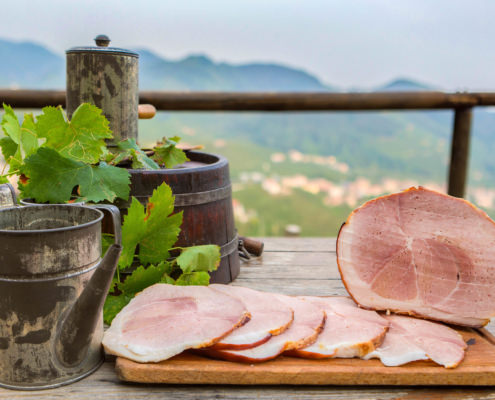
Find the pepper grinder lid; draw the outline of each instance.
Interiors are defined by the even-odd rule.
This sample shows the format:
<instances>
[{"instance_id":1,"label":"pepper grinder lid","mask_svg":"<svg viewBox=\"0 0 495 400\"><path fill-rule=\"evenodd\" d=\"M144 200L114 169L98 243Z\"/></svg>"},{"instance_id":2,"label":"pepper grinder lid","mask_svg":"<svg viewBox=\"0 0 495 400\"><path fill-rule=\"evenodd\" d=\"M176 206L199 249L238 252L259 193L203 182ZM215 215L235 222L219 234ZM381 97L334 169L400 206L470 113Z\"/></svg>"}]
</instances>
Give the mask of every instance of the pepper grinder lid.
<instances>
[{"instance_id":1,"label":"pepper grinder lid","mask_svg":"<svg viewBox=\"0 0 495 400\"><path fill-rule=\"evenodd\" d=\"M114 47L109 47L111 40L107 35L100 34L94 39L97 46L84 46L74 47L66 50L66 54L77 53L97 53L114 54L118 55L134 57L138 58L140 56L136 52L126 49Z\"/></svg>"}]
</instances>

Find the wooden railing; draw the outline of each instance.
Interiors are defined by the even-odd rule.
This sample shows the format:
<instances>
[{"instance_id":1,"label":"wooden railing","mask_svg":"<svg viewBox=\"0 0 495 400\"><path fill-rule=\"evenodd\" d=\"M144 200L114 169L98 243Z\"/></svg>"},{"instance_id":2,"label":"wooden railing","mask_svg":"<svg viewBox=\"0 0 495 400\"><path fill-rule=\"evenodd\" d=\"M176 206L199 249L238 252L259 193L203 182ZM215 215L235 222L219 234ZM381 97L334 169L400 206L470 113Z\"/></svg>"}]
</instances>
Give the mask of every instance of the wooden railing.
<instances>
[{"instance_id":1,"label":"wooden railing","mask_svg":"<svg viewBox=\"0 0 495 400\"><path fill-rule=\"evenodd\" d=\"M451 151L448 180L448 194L459 197L464 197L466 185L469 154L472 113L473 107L486 106L495 106L495 93L465 93L423 92L384 92L362 93L302 93L281 93L191 92L141 91L140 102L153 104L157 110L170 111L233 111L237 112L248 111L274 112L356 111L399 110L419 110L452 109L455 113L451 146ZM0 101L17 108L41 108L48 105L65 105L65 91L35 90L0 90Z\"/></svg>"}]
</instances>

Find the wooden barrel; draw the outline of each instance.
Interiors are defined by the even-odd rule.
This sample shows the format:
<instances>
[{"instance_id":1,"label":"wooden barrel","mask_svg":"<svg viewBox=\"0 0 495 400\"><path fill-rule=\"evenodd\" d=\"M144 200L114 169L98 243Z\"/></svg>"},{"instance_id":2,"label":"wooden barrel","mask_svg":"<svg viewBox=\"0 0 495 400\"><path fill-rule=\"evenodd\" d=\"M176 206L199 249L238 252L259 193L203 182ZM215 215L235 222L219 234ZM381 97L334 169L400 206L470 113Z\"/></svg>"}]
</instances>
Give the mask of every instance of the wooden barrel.
<instances>
[{"instance_id":1,"label":"wooden barrel","mask_svg":"<svg viewBox=\"0 0 495 400\"><path fill-rule=\"evenodd\" d=\"M201 152L190 151L186 153L190 161L179 168L154 170L129 170L131 177L131 195L137 198L141 203L146 204L154 189L165 182L170 186L175 197L175 211L183 211L183 222L177 246L187 246L207 244L218 244L221 248L221 262L219 268L211 274L211 282L220 283L228 283L236 278L240 269L240 263L238 251L238 239L234 222L228 161L224 157Z\"/></svg>"}]
</instances>

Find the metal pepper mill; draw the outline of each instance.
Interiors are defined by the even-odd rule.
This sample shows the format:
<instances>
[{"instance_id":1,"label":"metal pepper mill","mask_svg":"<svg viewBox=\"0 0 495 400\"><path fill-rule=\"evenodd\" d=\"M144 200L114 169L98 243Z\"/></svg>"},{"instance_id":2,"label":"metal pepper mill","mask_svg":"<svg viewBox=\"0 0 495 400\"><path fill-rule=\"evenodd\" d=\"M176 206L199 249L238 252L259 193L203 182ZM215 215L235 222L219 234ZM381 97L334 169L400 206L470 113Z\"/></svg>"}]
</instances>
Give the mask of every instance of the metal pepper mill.
<instances>
[{"instance_id":1,"label":"metal pepper mill","mask_svg":"<svg viewBox=\"0 0 495 400\"><path fill-rule=\"evenodd\" d=\"M114 139L107 144L111 146L124 139L132 138L137 140L138 134L138 105L139 101L138 84L138 53L129 50L112 47L108 47L110 40L106 35L98 35L95 39L97 47L75 47L66 51L67 65L66 88L67 103L66 105L68 117L71 118L73 113L81 103L88 102L93 104L102 109L110 124Z\"/></svg>"}]
</instances>

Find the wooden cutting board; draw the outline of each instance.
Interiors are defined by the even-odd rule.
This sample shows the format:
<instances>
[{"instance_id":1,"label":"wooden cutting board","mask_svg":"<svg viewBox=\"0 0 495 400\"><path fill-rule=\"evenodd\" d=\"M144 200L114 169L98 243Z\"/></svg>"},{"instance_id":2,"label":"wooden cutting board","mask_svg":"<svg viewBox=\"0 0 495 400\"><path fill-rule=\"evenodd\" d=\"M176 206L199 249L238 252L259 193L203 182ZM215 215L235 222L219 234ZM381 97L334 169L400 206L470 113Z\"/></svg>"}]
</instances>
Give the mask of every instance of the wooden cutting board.
<instances>
[{"instance_id":1,"label":"wooden cutting board","mask_svg":"<svg viewBox=\"0 0 495 400\"><path fill-rule=\"evenodd\" d=\"M417 361L398 367L384 367L379 360L342 359L310 360L288 357L280 357L272 361L258 364L244 364L225 361L213 360L192 354L185 353L163 362L142 364L118 357L116 361L116 370L120 380L144 383L195 384L271 385L474 385L495 385L495 338L487 331L483 329L477 330L467 329L458 331L469 345L464 360L456 369L446 369L429 361Z\"/></svg>"}]
</instances>

